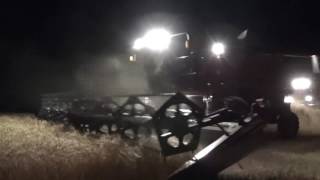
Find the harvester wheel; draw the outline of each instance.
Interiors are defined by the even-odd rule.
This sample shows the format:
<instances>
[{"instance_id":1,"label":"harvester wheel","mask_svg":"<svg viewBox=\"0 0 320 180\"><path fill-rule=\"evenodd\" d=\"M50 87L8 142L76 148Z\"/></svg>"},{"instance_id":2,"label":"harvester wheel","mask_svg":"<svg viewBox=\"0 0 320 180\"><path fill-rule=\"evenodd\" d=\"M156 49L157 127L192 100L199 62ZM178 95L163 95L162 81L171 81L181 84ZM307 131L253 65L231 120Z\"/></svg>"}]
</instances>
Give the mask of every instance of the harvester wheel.
<instances>
[{"instance_id":1,"label":"harvester wheel","mask_svg":"<svg viewBox=\"0 0 320 180\"><path fill-rule=\"evenodd\" d=\"M291 139L296 137L298 133L299 127L299 120L297 116L294 113L290 112L285 112L287 113L283 113L280 115L277 124L278 122L278 132L279 134L282 138Z\"/></svg>"}]
</instances>

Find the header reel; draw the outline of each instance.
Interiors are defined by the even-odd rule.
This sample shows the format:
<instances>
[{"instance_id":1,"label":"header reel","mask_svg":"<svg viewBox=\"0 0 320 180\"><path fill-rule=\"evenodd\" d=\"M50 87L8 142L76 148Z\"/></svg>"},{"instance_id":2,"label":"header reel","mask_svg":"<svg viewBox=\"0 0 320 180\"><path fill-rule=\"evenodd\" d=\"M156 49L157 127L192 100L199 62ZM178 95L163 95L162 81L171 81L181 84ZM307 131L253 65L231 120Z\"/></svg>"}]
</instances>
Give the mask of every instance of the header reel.
<instances>
[{"instance_id":1,"label":"header reel","mask_svg":"<svg viewBox=\"0 0 320 180\"><path fill-rule=\"evenodd\" d=\"M166 102L157 112L153 117L153 121L157 134L162 151L162 154L165 156L184 152L189 151L194 151L198 146L200 137L201 125L201 121L204 115L203 111L195 104L183 95L178 93Z\"/></svg>"},{"instance_id":2,"label":"header reel","mask_svg":"<svg viewBox=\"0 0 320 180\"><path fill-rule=\"evenodd\" d=\"M192 176L206 174L211 177L212 173L219 172L241 158L242 153L236 153L239 157L232 159L233 155L222 155L217 158L217 154L227 152L233 152L233 147L245 148L247 144L243 144L238 140L252 137L253 133L267 123L259 116L263 114L263 108L267 106L264 101L260 99L250 105L242 99L238 97L229 97L224 100L224 107L209 114L207 99L203 96L178 94L151 95L131 96L118 96L103 98L98 100L78 99L73 99L63 111L66 115L60 120L64 121L67 117L69 123L82 132L87 131L94 131L98 133L120 134L122 138L129 140L136 140L143 137L149 137L155 132L159 142L162 155L168 156L190 151L195 151L200 143L200 138L202 127L213 127L219 130L219 137L206 147L200 151L189 161L171 176L170 179L185 179ZM45 98L42 103L42 108L39 114L42 118L47 119L51 117L52 111L46 111L48 104L58 108L60 101L55 97L51 103L50 98ZM199 104L199 100L204 104L204 108L200 108ZM106 126L107 132L102 130Z\"/></svg>"},{"instance_id":3,"label":"header reel","mask_svg":"<svg viewBox=\"0 0 320 180\"><path fill-rule=\"evenodd\" d=\"M129 96L130 97L120 96L108 97L97 100L79 99L73 99L71 107L67 111L66 115L63 119L67 118L69 123L82 132L93 131L98 133L119 134L126 139L133 140L142 137L149 137L152 133L154 128L160 145L162 155L167 156L189 151L194 151L198 147L200 139L201 129L207 126L214 126L218 128L225 134L230 134L225 129L223 123L233 122L243 126L251 119L249 117L253 110L242 98L232 97L226 99L225 107L217 110L210 114L205 114L207 107L203 108L199 108L199 103L194 101L198 96L184 95L178 92L178 94ZM54 102L58 102L56 97ZM47 117L52 117L49 113ZM160 107L157 111L157 107Z\"/></svg>"}]
</instances>

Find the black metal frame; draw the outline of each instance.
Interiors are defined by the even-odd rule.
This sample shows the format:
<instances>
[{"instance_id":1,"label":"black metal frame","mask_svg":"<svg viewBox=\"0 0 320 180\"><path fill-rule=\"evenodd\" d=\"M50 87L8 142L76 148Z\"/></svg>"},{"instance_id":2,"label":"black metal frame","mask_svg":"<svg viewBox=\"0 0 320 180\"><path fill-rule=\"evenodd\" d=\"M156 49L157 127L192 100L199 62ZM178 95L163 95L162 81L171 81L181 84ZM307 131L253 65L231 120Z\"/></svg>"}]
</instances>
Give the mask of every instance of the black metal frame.
<instances>
[{"instance_id":1,"label":"black metal frame","mask_svg":"<svg viewBox=\"0 0 320 180\"><path fill-rule=\"evenodd\" d=\"M215 147L207 147L202 151L207 151L207 158L203 157L199 158L199 154L197 155L181 169L171 176L171 179L182 179L179 177L185 177L185 174L196 174L202 171L209 174L213 171L217 173L228 165L222 163L221 167L211 170L203 168L204 164L209 164L216 159L212 154L225 149L225 145L236 144L240 137L245 137L263 125L267 123L259 117L260 110L264 107L261 101L252 104L247 114L241 114L228 107L222 108L209 114L205 114L205 109L201 108L186 96L180 93L175 94L161 106L159 110L155 111L154 107L152 107L140 100L138 96L129 96L122 105L118 105L112 98L103 98L103 100L97 100L98 109L100 114L93 114L89 112L85 113L79 113L72 111L72 107L68 110L64 109L63 111L68 111L67 116L68 120L76 127L82 131L85 129L79 124L87 123L89 130L95 130L99 133L98 128L102 125L107 125L110 134L115 133L120 133L123 138L130 139L137 139L139 136L139 129L144 128L148 130L148 136L152 131L152 125L155 130L157 135L163 156L168 156L194 150L198 147L200 138L201 128L208 126L215 126L221 129L223 135L214 142ZM234 123L238 124L238 129L234 132L227 132L221 124L225 122ZM76 99L74 104L81 103L81 100ZM108 106L109 105L116 105L116 110ZM113 126L117 126L116 130L112 130ZM130 130L131 134L126 132ZM147 97L147 95L141 95Z\"/></svg>"}]
</instances>

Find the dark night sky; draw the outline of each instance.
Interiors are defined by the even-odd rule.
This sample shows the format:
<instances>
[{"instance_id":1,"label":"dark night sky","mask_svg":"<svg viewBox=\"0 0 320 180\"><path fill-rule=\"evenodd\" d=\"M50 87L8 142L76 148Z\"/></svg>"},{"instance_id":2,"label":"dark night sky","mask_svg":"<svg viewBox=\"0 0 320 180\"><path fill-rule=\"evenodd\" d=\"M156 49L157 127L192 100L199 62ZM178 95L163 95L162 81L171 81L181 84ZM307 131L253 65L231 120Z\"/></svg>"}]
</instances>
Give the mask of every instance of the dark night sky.
<instances>
[{"instance_id":1,"label":"dark night sky","mask_svg":"<svg viewBox=\"0 0 320 180\"><path fill-rule=\"evenodd\" d=\"M47 1L34 0L20 1L1 2L0 10L1 26L0 30L1 68L1 78L2 83L0 99L0 111L29 109L24 107L33 102L35 97L44 92L52 92L72 89L72 78L70 74L74 66L82 62L79 57L83 55L87 57L124 51L129 48L135 36L142 33L146 27L157 25L167 26L175 32L186 31L190 32L200 39L212 38L217 33L239 33L244 29L249 29L248 45L259 52L317 53L320 40L319 6L313 1L293 0L223 0L183 0L178 1L168 0L153 0L101 1L97 0Z\"/></svg>"}]
</instances>

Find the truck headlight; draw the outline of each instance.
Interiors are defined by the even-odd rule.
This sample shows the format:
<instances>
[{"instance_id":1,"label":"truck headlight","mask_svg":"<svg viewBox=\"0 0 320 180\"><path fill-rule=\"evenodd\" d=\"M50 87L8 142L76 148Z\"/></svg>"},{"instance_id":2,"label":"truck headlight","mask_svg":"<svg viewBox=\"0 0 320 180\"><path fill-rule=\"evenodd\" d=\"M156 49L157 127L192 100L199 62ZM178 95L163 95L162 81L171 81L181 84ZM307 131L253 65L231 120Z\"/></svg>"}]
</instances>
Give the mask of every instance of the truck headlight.
<instances>
[{"instance_id":1,"label":"truck headlight","mask_svg":"<svg viewBox=\"0 0 320 180\"><path fill-rule=\"evenodd\" d=\"M296 78L291 81L291 85L294 90L305 90L310 88L312 83L310 79L308 78L300 77L302 78Z\"/></svg>"},{"instance_id":2,"label":"truck headlight","mask_svg":"<svg viewBox=\"0 0 320 180\"><path fill-rule=\"evenodd\" d=\"M293 96L289 95L288 95L284 97L284 103L290 104L295 102L293 101L295 101Z\"/></svg>"},{"instance_id":3,"label":"truck headlight","mask_svg":"<svg viewBox=\"0 0 320 180\"><path fill-rule=\"evenodd\" d=\"M309 95L306 95L304 98L305 101L308 102L312 102L313 100L313 96Z\"/></svg>"}]
</instances>

